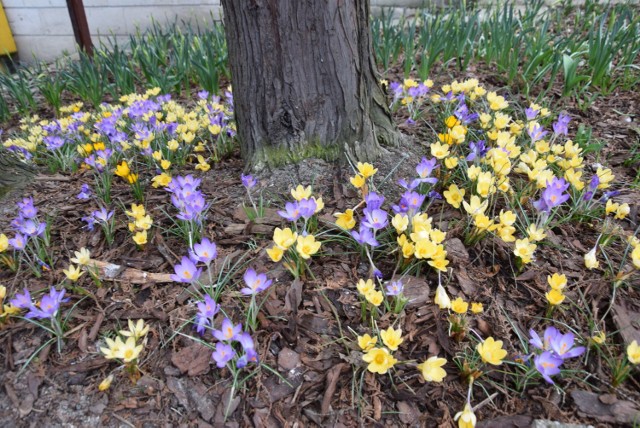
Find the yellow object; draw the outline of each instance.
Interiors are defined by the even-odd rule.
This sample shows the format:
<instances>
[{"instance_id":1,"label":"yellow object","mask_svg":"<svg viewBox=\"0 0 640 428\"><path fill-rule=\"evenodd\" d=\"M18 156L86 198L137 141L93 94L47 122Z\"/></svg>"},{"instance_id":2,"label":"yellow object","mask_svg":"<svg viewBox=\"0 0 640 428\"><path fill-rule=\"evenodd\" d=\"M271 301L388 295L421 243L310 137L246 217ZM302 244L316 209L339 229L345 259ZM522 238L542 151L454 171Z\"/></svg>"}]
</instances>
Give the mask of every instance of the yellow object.
<instances>
[{"instance_id":1,"label":"yellow object","mask_svg":"<svg viewBox=\"0 0 640 428\"><path fill-rule=\"evenodd\" d=\"M10 29L3 7L2 8L0 4L0 55L5 55L15 53L17 50L17 48Z\"/></svg>"}]
</instances>

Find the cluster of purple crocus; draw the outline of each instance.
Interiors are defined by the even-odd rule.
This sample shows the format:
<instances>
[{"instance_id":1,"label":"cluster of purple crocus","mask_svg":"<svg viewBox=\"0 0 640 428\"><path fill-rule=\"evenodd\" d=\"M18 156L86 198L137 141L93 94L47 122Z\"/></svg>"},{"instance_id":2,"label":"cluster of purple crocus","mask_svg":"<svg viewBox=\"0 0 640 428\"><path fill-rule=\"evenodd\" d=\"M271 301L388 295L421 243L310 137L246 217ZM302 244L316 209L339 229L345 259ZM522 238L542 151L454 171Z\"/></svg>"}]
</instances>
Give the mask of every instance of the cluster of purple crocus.
<instances>
[{"instance_id":1,"label":"cluster of purple crocus","mask_svg":"<svg viewBox=\"0 0 640 428\"><path fill-rule=\"evenodd\" d=\"M174 178L165 189L172 193L171 200L172 204L177 208L179 212L177 218L187 221L192 221L198 224L202 224L202 217L206 207L206 202L203 194L198 188L202 180L194 178L191 174L183 177L179 176Z\"/></svg>"},{"instance_id":2,"label":"cluster of purple crocus","mask_svg":"<svg viewBox=\"0 0 640 428\"><path fill-rule=\"evenodd\" d=\"M197 304L198 311L196 315L196 330L200 335L204 335L206 329L211 327L213 323L213 319L219 311L220 307L210 295L205 294L204 301Z\"/></svg>"},{"instance_id":3,"label":"cluster of purple crocus","mask_svg":"<svg viewBox=\"0 0 640 428\"><path fill-rule=\"evenodd\" d=\"M409 191L411 191L417 188L423 183L427 183L433 185L437 183L438 179L435 177L431 177L431 175L436 168L438 167L436 158L428 159L425 157L423 157L420 163L416 167L416 172L418 177L414 179L409 183L404 179L400 179L398 182L399 185Z\"/></svg>"},{"instance_id":4,"label":"cluster of purple crocus","mask_svg":"<svg viewBox=\"0 0 640 428\"><path fill-rule=\"evenodd\" d=\"M554 177L551 182L547 181L547 186L543 191L539 200L535 201L533 204L538 211L548 213L554 208L567 201L571 196L566 192L570 185L567 181L562 178Z\"/></svg>"},{"instance_id":5,"label":"cluster of purple crocus","mask_svg":"<svg viewBox=\"0 0 640 428\"><path fill-rule=\"evenodd\" d=\"M197 266L198 262L203 263L208 266L217 258L217 248L216 244L207 238L203 238L201 242L194 245L192 249L189 252L189 257L183 256L181 261L182 262L174 266L175 274L170 275L172 279L177 282L187 283L191 283L197 280L202 273L202 269Z\"/></svg>"},{"instance_id":6,"label":"cluster of purple crocus","mask_svg":"<svg viewBox=\"0 0 640 428\"><path fill-rule=\"evenodd\" d=\"M385 228L389 224L388 217L388 213L381 208L385 199L382 195L375 192L371 192L366 195L365 200L366 205L363 210L363 214L358 231L352 231L351 235L359 244L374 247L379 245L375 235L380 230Z\"/></svg>"},{"instance_id":7,"label":"cluster of purple crocus","mask_svg":"<svg viewBox=\"0 0 640 428\"><path fill-rule=\"evenodd\" d=\"M409 183L403 179L399 180L398 184L407 190L401 196L400 200L397 205L392 205L392 209L396 213L408 214L410 218L415 214L420 211L423 204L427 196L433 198L439 198L440 196L437 192L431 191L426 195L415 191L421 184L426 183L433 185L438 182L438 178L430 176L437 167L437 158L428 159L423 157L421 161L416 167L416 172L418 176Z\"/></svg>"},{"instance_id":8,"label":"cluster of purple crocus","mask_svg":"<svg viewBox=\"0 0 640 428\"><path fill-rule=\"evenodd\" d=\"M568 133L568 124L570 123L571 119L568 115L562 114L561 113L558 117L557 121L553 123L552 127L555 135L567 135Z\"/></svg>"},{"instance_id":9,"label":"cluster of purple crocus","mask_svg":"<svg viewBox=\"0 0 640 428\"><path fill-rule=\"evenodd\" d=\"M73 142L78 140L80 132L79 133L79 128L82 123L81 119L84 115L84 113L79 112L72 115L72 121L66 123L63 129L59 120L53 120L42 128L46 132L46 136L42 139L48 151L55 151L62 148L65 144Z\"/></svg>"},{"instance_id":10,"label":"cluster of purple crocus","mask_svg":"<svg viewBox=\"0 0 640 428\"><path fill-rule=\"evenodd\" d=\"M469 149L470 151L466 158L466 161L478 161L486 156L489 149L486 145L485 140L480 140L476 142L469 142Z\"/></svg>"},{"instance_id":11,"label":"cluster of purple crocus","mask_svg":"<svg viewBox=\"0 0 640 428\"><path fill-rule=\"evenodd\" d=\"M94 124L94 128L104 137L104 139L114 144L114 147L120 147L119 143L123 142L127 140L127 134L116 127L123 114L123 110L119 108L111 111L111 115L107 117L103 117ZM155 116L149 116L152 117L155 119Z\"/></svg>"},{"instance_id":12,"label":"cluster of purple crocus","mask_svg":"<svg viewBox=\"0 0 640 428\"><path fill-rule=\"evenodd\" d=\"M46 223L39 221L37 217L38 211L34 204L33 198L29 197L17 202L18 209L19 209L17 217L10 223L16 231L14 237L8 240L9 244L16 250L20 251L24 250L30 238L41 237L45 233L46 227Z\"/></svg>"},{"instance_id":13,"label":"cluster of purple crocus","mask_svg":"<svg viewBox=\"0 0 640 428\"><path fill-rule=\"evenodd\" d=\"M531 338L529 342L531 346L542 352L538 354L534 357L534 367L549 384L555 384L550 377L560 373L560 368L564 361L570 358L578 357L584 353L585 347L579 346L575 347L575 336L571 333L562 334L559 330L552 326L550 326L545 329L542 339L533 329L530 332Z\"/></svg>"},{"instance_id":14,"label":"cluster of purple crocus","mask_svg":"<svg viewBox=\"0 0 640 428\"><path fill-rule=\"evenodd\" d=\"M222 322L220 330L214 330L213 335L218 341L212 356L218 368L223 368L232 360L238 356L236 351L233 346L234 343L239 343L242 348L243 354L237 358L235 364L236 368L242 368L251 362L256 363L259 361L254 342L250 334L242 331L242 324L234 325L230 319L226 318Z\"/></svg>"},{"instance_id":15,"label":"cluster of purple crocus","mask_svg":"<svg viewBox=\"0 0 640 428\"><path fill-rule=\"evenodd\" d=\"M285 210L278 211L278 214L285 219L292 222L296 222L298 219L302 218L306 220L310 219L315 213L317 209L317 204L315 200L311 198L304 198L299 201L287 202L285 205Z\"/></svg>"},{"instance_id":16,"label":"cluster of purple crocus","mask_svg":"<svg viewBox=\"0 0 640 428\"><path fill-rule=\"evenodd\" d=\"M458 106L454 112L455 117L459 120L464 124L467 125L473 122L479 118L479 114L471 112L466 104L465 99L465 94L461 93L458 98L459 102Z\"/></svg>"},{"instance_id":17,"label":"cluster of purple crocus","mask_svg":"<svg viewBox=\"0 0 640 428\"><path fill-rule=\"evenodd\" d=\"M63 289L59 292L52 286L49 293L42 296L40 302L34 303L28 290L25 288L23 294L17 294L10 302L12 306L22 309L27 309L30 311L24 316L27 318L50 319L54 319L59 311L60 304L69 300L68 298L64 300L65 290Z\"/></svg>"}]
</instances>

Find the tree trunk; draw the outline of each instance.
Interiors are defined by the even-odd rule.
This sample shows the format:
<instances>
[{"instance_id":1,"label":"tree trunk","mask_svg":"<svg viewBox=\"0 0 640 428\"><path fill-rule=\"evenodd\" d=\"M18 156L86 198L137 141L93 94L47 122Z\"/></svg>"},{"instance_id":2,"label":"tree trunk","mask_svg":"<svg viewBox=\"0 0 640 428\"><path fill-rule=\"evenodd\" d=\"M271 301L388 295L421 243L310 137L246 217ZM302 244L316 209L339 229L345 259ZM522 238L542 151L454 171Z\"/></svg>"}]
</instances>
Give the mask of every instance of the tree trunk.
<instances>
[{"instance_id":1,"label":"tree trunk","mask_svg":"<svg viewBox=\"0 0 640 428\"><path fill-rule=\"evenodd\" d=\"M380 154L380 145L395 144L397 136L386 103L386 98L378 82L371 46L369 22L369 0L222 0L233 85L235 112L242 153L248 165L258 169L276 166L308 157L335 159L346 154L353 159L371 161Z\"/></svg>"},{"instance_id":2,"label":"tree trunk","mask_svg":"<svg viewBox=\"0 0 640 428\"><path fill-rule=\"evenodd\" d=\"M31 166L21 161L18 156L8 150L2 145L0 143L0 199L12 190L20 187L28 183L35 173L35 169Z\"/></svg>"}]
</instances>

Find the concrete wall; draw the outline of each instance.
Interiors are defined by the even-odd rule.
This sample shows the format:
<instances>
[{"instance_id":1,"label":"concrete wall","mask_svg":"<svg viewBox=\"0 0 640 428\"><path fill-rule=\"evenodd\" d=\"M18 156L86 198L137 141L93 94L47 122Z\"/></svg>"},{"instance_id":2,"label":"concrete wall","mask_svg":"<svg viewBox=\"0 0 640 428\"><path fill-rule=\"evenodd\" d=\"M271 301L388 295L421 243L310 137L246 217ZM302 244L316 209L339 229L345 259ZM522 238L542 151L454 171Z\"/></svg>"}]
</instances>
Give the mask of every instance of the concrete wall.
<instances>
[{"instance_id":1,"label":"concrete wall","mask_svg":"<svg viewBox=\"0 0 640 428\"><path fill-rule=\"evenodd\" d=\"M101 37L112 34L120 41L126 41L129 34L134 33L137 28L145 29L154 20L161 22L180 20L205 23L210 22L211 13L216 18L220 17L222 12L219 0L84 0L86 15L94 44L98 45ZM75 40L65 0L0 0L4 8L17 45L20 59L27 62L32 61L34 56L39 59L49 61L59 58L63 52L75 52ZM396 17L406 14L410 15L425 4L459 4L463 0L371 0L371 10L373 14L379 14L383 8L392 11ZM493 2L495 0L479 0L480 4ZM550 5L558 0L545 0ZM640 4L640 0L631 0L631 3ZM523 5L526 0L514 0ZM584 0L576 0L576 4L584 3Z\"/></svg>"},{"instance_id":2,"label":"concrete wall","mask_svg":"<svg viewBox=\"0 0 640 428\"><path fill-rule=\"evenodd\" d=\"M84 0L87 19L94 44L98 45L101 37L113 34L119 41L128 40L128 35L135 32L138 27L143 29L150 25L153 19L160 22L185 20L193 22L210 22L211 13L217 19L221 14L220 0ZM65 52L75 52L75 40L65 0L0 0L4 8L17 45L20 60L30 62L35 57L42 60L50 61L60 57Z\"/></svg>"}]
</instances>

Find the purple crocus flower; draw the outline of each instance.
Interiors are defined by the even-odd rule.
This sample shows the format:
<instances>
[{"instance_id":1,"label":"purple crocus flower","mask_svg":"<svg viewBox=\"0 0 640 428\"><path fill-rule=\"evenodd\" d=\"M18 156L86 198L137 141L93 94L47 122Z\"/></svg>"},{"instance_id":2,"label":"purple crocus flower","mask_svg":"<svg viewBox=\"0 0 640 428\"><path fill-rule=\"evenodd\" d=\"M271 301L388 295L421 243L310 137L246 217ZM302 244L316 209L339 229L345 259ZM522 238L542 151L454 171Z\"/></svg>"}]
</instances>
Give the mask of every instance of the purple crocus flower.
<instances>
[{"instance_id":1,"label":"purple crocus flower","mask_svg":"<svg viewBox=\"0 0 640 428\"><path fill-rule=\"evenodd\" d=\"M403 90L402 85L398 82L391 82L389 86L390 91L393 96L393 103L395 103L400 100L401 97L402 99L402 94Z\"/></svg>"},{"instance_id":2,"label":"purple crocus flower","mask_svg":"<svg viewBox=\"0 0 640 428\"><path fill-rule=\"evenodd\" d=\"M560 359L564 360L570 358L576 357L580 355L585 352L585 347L574 347L574 343L575 339L574 335L570 332L564 334L558 334L551 338L550 343L551 349Z\"/></svg>"},{"instance_id":3,"label":"purple crocus flower","mask_svg":"<svg viewBox=\"0 0 640 428\"><path fill-rule=\"evenodd\" d=\"M536 368L545 380L547 382L551 384L555 384L551 378L551 376L555 375L560 373L560 367L563 362L563 359L558 357L553 353L549 351L545 351L534 358L534 364Z\"/></svg>"},{"instance_id":4,"label":"purple crocus flower","mask_svg":"<svg viewBox=\"0 0 640 428\"><path fill-rule=\"evenodd\" d=\"M532 328L530 331L531 338L529 343L534 347L541 350L550 350L550 346L551 340L561 334L554 326L550 326L546 328L542 340L539 336Z\"/></svg>"},{"instance_id":5,"label":"purple crocus flower","mask_svg":"<svg viewBox=\"0 0 640 428\"><path fill-rule=\"evenodd\" d=\"M370 192L366 195L365 200L366 206L366 210L372 211L373 210L380 209L383 204L385 199L384 196L375 192Z\"/></svg>"},{"instance_id":6,"label":"purple crocus flower","mask_svg":"<svg viewBox=\"0 0 640 428\"><path fill-rule=\"evenodd\" d=\"M462 98L460 104L454 112L455 117L459 119L463 124L467 125L478 119L479 115L478 113L471 113L468 108L465 102L464 103L464 98Z\"/></svg>"},{"instance_id":7,"label":"purple crocus flower","mask_svg":"<svg viewBox=\"0 0 640 428\"><path fill-rule=\"evenodd\" d=\"M217 255L217 248L216 244L212 242L207 238L203 238L201 242L193 246L193 250L190 253L190 258L195 262L199 261L209 265L212 260L216 259Z\"/></svg>"},{"instance_id":8,"label":"purple crocus flower","mask_svg":"<svg viewBox=\"0 0 640 428\"><path fill-rule=\"evenodd\" d=\"M409 212L413 213L418 211L422 205L426 197L425 195L420 194L416 192L405 192L401 198L401 202L402 200L406 201L407 206Z\"/></svg>"},{"instance_id":9,"label":"purple crocus flower","mask_svg":"<svg viewBox=\"0 0 640 428\"><path fill-rule=\"evenodd\" d=\"M378 241L376 240L372 230L361 224L359 231L351 231L351 234L358 243L362 245L370 245L371 247L375 247L379 245Z\"/></svg>"},{"instance_id":10,"label":"purple crocus flower","mask_svg":"<svg viewBox=\"0 0 640 428\"><path fill-rule=\"evenodd\" d=\"M25 309L29 309L34 305L30 294L28 290L24 287L24 292L21 294L16 294L14 298L10 300L10 304L16 308Z\"/></svg>"},{"instance_id":11,"label":"purple crocus flower","mask_svg":"<svg viewBox=\"0 0 640 428\"><path fill-rule=\"evenodd\" d=\"M568 133L568 125L571 120L571 119L568 115L560 114L557 121L552 125L554 133L560 135L560 134L567 135Z\"/></svg>"},{"instance_id":12,"label":"purple crocus flower","mask_svg":"<svg viewBox=\"0 0 640 428\"><path fill-rule=\"evenodd\" d=\"M197 95L199 99L204 100L208 99L209 95L209 92L205 90L202 90L198 92Z\"/></svg>"},{"instance_id":13,"label":"purple crocus flower","mask_svg":"<svg viewBox=\"0 0 640 428\"><path fill-rule=\"evenodd\" d=\"M365 217L362 222L362 225L366 227L371 229L378 230L385 228L388 224L388 214L386 211L379 209L373 209L373 210L365 212Z\"/></svg>"},{"instance_id":14,"label":"purple crocus flower","mask_svg":"<svg viewBox=\"0 0 640 428\"><path fill-rule=\"evenodd\" d=\"M228 362L232 360L235 356L235 351L231 345L220 342L217 342L215 351L212 353L212 357L216 362L217 368L224 368Z\"/></svg>"},{"instance_id":15,"label":"purple crocus flower","mask_svg":"<svg viewBox=\"0 0 640 428\"><path fill-rule=\"evenodd\" d=\"M434 190L432 190L428 192L427 196L432 199L441 200L443 199L442 195L438 192Z\"/></svg>"},{"instance_id":16,"label":"purple crocus flower","mask_svg":"<svg viewBox=\"0 0 640 428\"><path fill-rule=\"evenodd\" d=\"M43 234L46 228L46 224L42 222L38 222L31 219L28 219L21 224L18 229L21 233L29 237L40 236Z\"/></svg>"},{"instance_id":17,"label":"purple crocus flower","mask_svg":"<svg viewBox=\"0 0 640 428\"><path fill-rule=\"evenodd\" d=\"M39 305L32 305L29 312L24 316L27 318L37 318L41 319L54 318L59 310L60 304L69 300L70 299L63 299L66 291L64 288L59 292L52 286L49 293L43 296Z\"/></svg>"},{"instance_id":18,"label":"purple crocus flower","mask_svg":"<svg viewBox=\"0 0 640 428\"><path fill-rule=\"evenodd\" d=\"M437 161L435 157L431 159L427 159L426 157L422 157L421 161L416 167L416 173L418 174L419 178L424 179L428 178L436 167ZM430 179L433 180L433 178ZM437 183L437 178L436 181Z\"/></svg>"},{"instance_id":19,"label":"purple crocus flower","mask_svg":"<svg viewBox=\"0 0 640 428\"><path fill-rule=\"evenodd\" d=\"M554 177L551 182L547 182L547 186L543 191L540 200L533 202L535 208L542 212L548 212L552 209L560 205L568 200L570 196L566 191L570 184L562 178Z\"/></svg>"},{"instance_id":20,"label":"purple crocus flower","mask_svg":"<svg viewBox=\"0 0 640 428\"><path fill-rule=\"evenodd\" d=\"M62 147L65 143L65 141L62 137L58 136L46 136L48 137L44 137L43 142L45 143L46 147L49 151L53 151L58 149Z\"/></svg>"},{"instance_id":21,"label":"purple crocus flower","mask_svg":"<svg viewBox=\"0 0 640 428\"><path fill-rule=\"evenodd\" d=\"M583 196L583 200L588 201L592 200L595 193L600 183L599 175L595 174L594 174L591 179L586 192L585 192Z\"/></svg>"},{"instance_id":22,"label":"purple crocus flower","mask_svg":"<svg viewBox=\"0 0 640 428\"><path fill-rule=\"evenodd\" d=\"M217 339L221 341L226 341L237 340L238 335L242 332L242 325L240 324L234 326L231 320L227 318L225 318L222 323L220 330L213 330L213 336Z\"/></svg>"},{"instance_id":23,"label":"purple crocus flower","mask_svg":"<svg viewBox=\"0 0 640 428\"><path fill-rule=\"evenodd\" d=\"M485 144L485 140L480 140L476 142L470 142L469 144L470 154L466 158L467 161L472 161L476 159L480 159L484 157L488 151L488 149Z\"/></svg>"},{"instance_id":24,"label":"purple crocus flower","mask_svg":"<svg viewBox=\"0 0 640 428\"><path fill-rule=\"evenodd\" d=\"M241 174L241 179L243 186L250 190L252 188L258 183L252 175L247 175Z\"/></svg>"},{"instance_id":25,"label":"purple crocus flower","mask_svg":"<svg viewBox=\"0 0 640 428\"><path fill-rule=\"evenodd\" d=\"M77 196L77 199L88 199L92 196L92 192L90 186L87 184L83 184L80 192Z\"/></svg>"},{"instance_id":26,"label":"purple crocus flower","mask_svg":"<svg viewBox=\"0 0 640 428\"><path fill-rule=\"evenodd\" d=\"M86 227L89 231L93 231L94 230L95 222L95 218L92 216L94 215L88 215L90 216L82 217L81 220L87 223Z\"/></svg>"},{"instance_id":27,"label":"purple crocus flower","mask_svg":"<svg viewBox=\"0 0 640 428\"><path fill-rule=\"evenodd\" d=\"M204 301L197 304L198 312L196 315L196 330L199 334L203 335L206 327L211 326L213 317L218 313L219 307L213 298L207 294L204 297Z\"/></svg>"},{"instance_id":28,"label":"purple crocus flower","mask_svg":"<svg viewBox=\"0 0 640 428\"><path fill-rule=\"evenodd\" d=\"M38 210L34 205L33 199L32 197L28 197L17 203L19 210L19 216L27 219L31 219L37 216Z\"/></svg>"},{"instance_id":29,"label":"purple crocus flower","mask_svg":"<svg viewBox=\"0 0 640 428\"><path fill-rule=\"evenodd\" d=\"M411 191L418 187L422 182L421 179L415 179L410 182L412 183L408 183L405 179L398 179L398 184L405 189Z\"/></svg>"},{"instance_id":30,"label":"purple crocus flower","mask_svg":"<svg viewBox=\"0 0 640 428\"><path fill-rule=\"evenodd\" d=\"M285 210L278 211L278 214L285 219L289 221L295 222L299 219L301 215L299 206L297 201L295 202L287 202L285 205Z\"/></svg>"},{"instance_id":31,"label":"purple crocus flower","mask_svg":"<svg viewBox=\"0 0 640 428\"><path fill-rule=\"evenodd\" d=\"M529 108L525 109L525 115L527 120L529 121L534 120L537 116L539 112L539 110L532 109L530 106Z\"/></svg>"},{"instance_id":32,"label":"purple crocus flower","mask_svg":"<svg viewBox=\"0 0 640 428\"><path fill-rule=\"evenodd\" d=\"M101 207L101 209L93 212L92 215L93 218L98 221L106 224L112 217L114 215L114 211L107 211L105 207Z\"/></svg>"},{"instance_id":33,"label":"purple crocus flower","mask_svg":"<svg viewBox=\"0 0 640 428\"><path fill-rule=\"evenodd\" d=\"M242 332L237 336L236 340L240 343L242 347L245 352L251 349L255 349L254 341L253 340L251 336L248 332Z\"/></svg>"},{"instance_id":34,"label":"purple crocus flower","mask_svg":"<svg viewBox=\"0 0 640 428\"><path fill-rule=\"evenodd\" d=\"M533 142L535 142L541 140L548 132L543 129L540 125L536 123L536 124L528 129L528 133Z\"/></svg>"},{"instance_id":35,"label":"purple crocus flower","mask_svg":"<svg viewBox=\"0 0 640 428\"><path fill-rule=\"evenodd\" d=\"M419 91L418 87L414 86L412 86L407 90L407 94L411 97L414 98L418 97L420 92Z\"/></svg>"},{"instance_id":36,"label":"purple crocus flower","mask_svg":"<svg viewBox=\"0 0 640 428\"><path fill-rule=\"evenodd\" d=\"M604 203L605 203L611 198L620 195L621 191L617 190L612 190L614 191L605 192L600 199L599 202Z\"/></svg>"},{"instance_id":37,"label":"purple crocus flower","mask_svg":"<svg viewBox=\"0 0 640 428\"><path fill-rule=\"evenodd\" d=\"M252 348L245 350L245 354L242 355L236 362L236 367L239 368L243 368L251 362L257 364L259 360L257 352Z\"/></svg>"},{"instance_id":38,"label":"purple crocus flower","mask_svg":"<svg viewBox=\"0 0 640 428\"><path fill-rule=\"evenodd\" d=\"M317 205L314 199L308 199L304 198L306 199L301 199L298 203L298 207L300 214L300 216L306 219L310 218L314 215L317 208Z\"/></svg>"},{"instance_id":39,"label":"purple crocus flower","mask_svg":"<svg viewBox=\"0 0 640 428\"><path fill-rule=\"evenodd\" d=\"M197 268L194 262L184 255L182 258L182 262L174 267L176 273L171 275L171 279L177 282L190 283L198 279L201 273L202 273L202 269Z\"/></svg>"},{"instance_id":40,"label":"purple crocus flower","mask_svg":"<svg viewBox=\"0 0 640 428\"><path fill-rule=\"evenodd\" d=\"M26 236L20 234L16 234L13 238L8 240L8 243L16 250L20 250L18 251L24 250L25 246L26 246L27 238Z\"/></svg>"},{"instance_id":41,"label":"purple crocus flower","mask_svg":"<svg viewBox=\"0 0 640 428\"><path fill-rule=\"evenodd\" d=\"M251 268L248 268L243 277L246 287L242 288L240 292L245 295L254 295L260 292L265 290L272 284L272 280L269 280L265 273L257 274L255 270Z\"/></svg>"},{"instance_id":42,"label":"purple crocus flower","mask_svg":"<svg viewBox=\"0 0 640 428\"><path fill-rule=\"evenodd\" d=\"M397 281L393 281L389 283L386 287L386 294L389 296L396 296L402 293L404 287L403 283L399 280Z\"/></svg>"},{"instance_id":43,"label":"purple crocus flower","mask_svg":"<svg viewBox=\"0 0 640 428\"><path fill-rule=\"evenodd\" d=\"M453 95L453 91L449 91L449 92L441 97L441 100L444 101L452 101L456 98L454 94Z\"/></svg>"}]
</instances>

